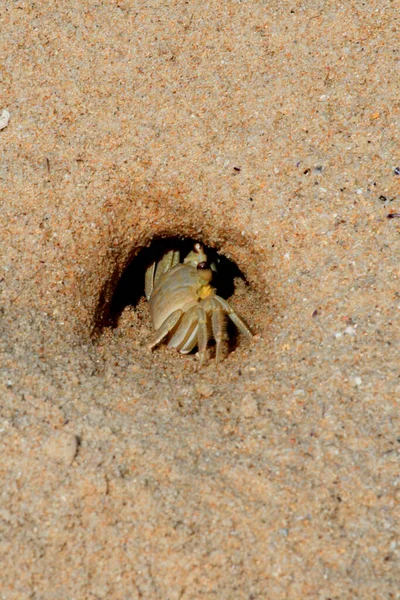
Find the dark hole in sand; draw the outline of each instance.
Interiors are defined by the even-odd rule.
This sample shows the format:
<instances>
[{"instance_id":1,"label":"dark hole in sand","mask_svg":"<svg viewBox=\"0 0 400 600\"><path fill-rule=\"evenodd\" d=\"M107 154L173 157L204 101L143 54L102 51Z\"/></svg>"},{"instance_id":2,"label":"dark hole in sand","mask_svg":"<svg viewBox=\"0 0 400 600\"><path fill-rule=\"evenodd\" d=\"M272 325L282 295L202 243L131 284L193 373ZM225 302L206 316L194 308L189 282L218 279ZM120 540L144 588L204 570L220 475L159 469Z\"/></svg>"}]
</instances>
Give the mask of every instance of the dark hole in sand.
<instances>
[{"instance_id":1,"label":"dark hole in sand","mask_svg":"<svg viewBox=\"0 0 400 600\"><path fill-rule=\"evenodd\" d=\"M103 326L116 328L120 317L125 308L129 306L136 306L144 295L144 278L147 267L155 260L160 260L164 253L172 248L179 249L182 261L187 254L193 249L195 243L199 240L175 237L176 238L155 239L149 247L142 248L125 269L116 286ZM235 288L235 279L239 278L246 283L246 278L235 263L213 249L203 244L210 263L215 263L217 270L213 277L212 284L216 289L217 294L226 299L233 295ZM236 344L237 333L236 329L228 318L229 346L231 350Z\"/></svg>"}]
</instances>

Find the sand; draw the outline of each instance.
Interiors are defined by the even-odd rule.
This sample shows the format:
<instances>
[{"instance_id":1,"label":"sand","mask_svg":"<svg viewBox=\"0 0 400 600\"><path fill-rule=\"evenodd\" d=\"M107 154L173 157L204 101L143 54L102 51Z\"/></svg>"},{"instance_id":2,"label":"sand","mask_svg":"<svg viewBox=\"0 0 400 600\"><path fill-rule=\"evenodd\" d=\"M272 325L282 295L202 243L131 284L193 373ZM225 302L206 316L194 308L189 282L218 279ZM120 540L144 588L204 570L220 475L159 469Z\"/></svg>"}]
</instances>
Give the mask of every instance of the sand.
<instances>
[{"instance_id":1,"label":"sand","mask_svg":"<svg viewBox=\"0 0 400 600\"><path fill-rule=\"evenodd\" d=\"M9 110L10 122L0 132L1 161L0 351L1 371L0 532L1 600L139 599L400 599L399 530L399 400L400 218L387 216L400 211L398 10L394 2L220 2L48 1L26 2L3 2L0 25L0 111ZM182 356L163 345L150 352L146 345L152 332L147 303L142 299L143 249L163 238L198 240L233 262L243 275L229 301L256 333L252 342L240 339L222 363L209 360L201 370L196 355ZM114 311L115 290L128 265L136 300Z\"/></svg>"}]
</instances>

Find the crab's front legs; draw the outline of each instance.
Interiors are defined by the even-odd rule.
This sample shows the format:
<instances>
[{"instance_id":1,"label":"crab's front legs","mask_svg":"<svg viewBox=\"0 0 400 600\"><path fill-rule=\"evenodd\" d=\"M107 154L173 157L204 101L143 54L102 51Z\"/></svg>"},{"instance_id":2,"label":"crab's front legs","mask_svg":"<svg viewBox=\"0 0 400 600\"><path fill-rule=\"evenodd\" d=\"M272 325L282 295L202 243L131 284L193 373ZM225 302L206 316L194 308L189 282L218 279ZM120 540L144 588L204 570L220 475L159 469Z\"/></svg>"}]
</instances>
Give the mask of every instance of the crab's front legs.
<instances>
[{"instance_id":1,"label":"crab's front legs","mask_svg":"<svg viewBox=\"0 0 400 600\"><path fill-rule=\"evenodd\" d=\"M211 325L213 337L216 343L215 359L219 362L222 358L222 346L226 336L226 320L224 311L218 301L213 296L204 300L202 303L203 308L207 315L211 315ZM200 349L200 343L199 345L199 351Z\"/></svg>"},{"instance_id":2,"label":"crab's front legs","mask_svg":"<svg viewBox=\"0 0 400 600\"><path fill-rule=\"evenodd\" d=\"M148 344L149 349L153 348L157 345L172 331L179 321L184 311L180 310L175 311L170 315L166 319L159 328L152 336Z\"/></svg>"},{"instance_id":3,"label":"crab's front legs","mask_svg":"<svg viewBox=\"0 0 400 600\"><path fill-rule=\"evenodd\" d=\"M244 322L236 313L229 304L229 303L219 296L217 296L217 301L223 309L224 313L228 315L231 320L236 326L240 332L250 339L254 336L249 328Z\"/></svg>"}]
</instances>

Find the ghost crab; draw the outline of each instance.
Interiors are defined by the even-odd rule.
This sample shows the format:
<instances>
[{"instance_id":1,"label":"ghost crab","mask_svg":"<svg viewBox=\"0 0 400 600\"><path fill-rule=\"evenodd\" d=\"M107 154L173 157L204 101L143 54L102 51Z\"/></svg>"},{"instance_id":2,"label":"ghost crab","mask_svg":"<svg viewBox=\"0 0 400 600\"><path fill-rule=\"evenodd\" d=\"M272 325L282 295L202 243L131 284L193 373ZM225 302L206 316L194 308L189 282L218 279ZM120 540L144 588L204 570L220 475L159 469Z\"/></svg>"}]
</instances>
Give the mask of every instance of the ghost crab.
<instances>
[{"instance_id":1,"label":"ghost crab","mask_svg":"<svg viewBox=\"0 0 400 600\"><path fill-rule=\"evenodd\" d=\"M241 333L251 338L252 334L249 328L224 299L216 294L216 289L210 284L217 266L209 263L204 248L200 243L196 243L192 251L180 263L180 251L172 250L165 253L159 262L153 262L147 269L145 275L145 293L150 306L150 312L155 331L150 340L148 345L151 350L166 338L168 346L174 348L183 354L189 353L197 346L199 351L200 365L202 367L211 333L216 343L215 357L218 362L222 357L226 328L226 316L228 316Z\"/></svg>"}]
</instances>

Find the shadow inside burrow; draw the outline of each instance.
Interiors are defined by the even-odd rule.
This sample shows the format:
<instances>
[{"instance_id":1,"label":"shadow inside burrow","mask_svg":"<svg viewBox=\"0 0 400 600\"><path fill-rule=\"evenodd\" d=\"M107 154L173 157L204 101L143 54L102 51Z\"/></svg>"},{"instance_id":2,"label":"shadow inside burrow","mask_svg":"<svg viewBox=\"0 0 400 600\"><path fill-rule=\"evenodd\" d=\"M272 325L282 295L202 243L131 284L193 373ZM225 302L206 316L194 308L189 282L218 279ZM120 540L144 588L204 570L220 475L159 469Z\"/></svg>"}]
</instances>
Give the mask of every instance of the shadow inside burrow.
<instances>
[{"instance_id":1,"label":"shadow inside burrow","mask_svg":"<svg viewBox=\"0 0 400 600\"><path fill-rule=\"evenodd\" d=\"M103 318L101 323L97 323L98 329L102 330L107 327L114 329L118 328L121 315L127 307L136 307L145 295L144 290L145 273L148 267L155 261L159 261L168 250L175 249L179 250L181 262L193 248L195 243L199 241L191 238L170 237L154 239L148 247L141 248L126 267L115 287L109 306L102 311ZM215 250L203 244L209 263L214 263L217 270L213 275L212 286L216 289L216 293L225 299L229 299L235 292L235 280L242 280L247 287L248 284L244 275L235 263ZM228 340L229 352L237 346L238 331L231 321L227 318Z\"/></svg>"}]
</instances>

